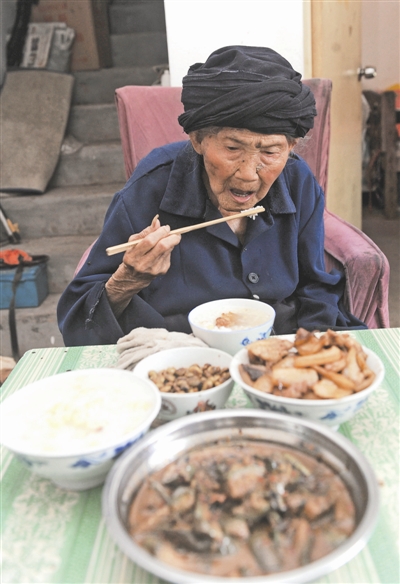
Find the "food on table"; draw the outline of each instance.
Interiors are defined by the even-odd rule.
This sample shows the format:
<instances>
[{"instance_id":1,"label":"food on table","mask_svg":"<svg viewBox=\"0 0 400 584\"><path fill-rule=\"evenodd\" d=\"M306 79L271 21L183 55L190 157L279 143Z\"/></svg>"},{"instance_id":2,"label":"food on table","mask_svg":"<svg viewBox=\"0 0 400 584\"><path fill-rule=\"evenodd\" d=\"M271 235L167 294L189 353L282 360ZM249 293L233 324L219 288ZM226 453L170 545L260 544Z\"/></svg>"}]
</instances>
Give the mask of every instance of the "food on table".
<instances>
[{"instance_id":1,"label":"food on table","mask_svg":"<svg viewBox=\"0 0 400 584\"><path fill-rule=\"evenodd\" d=\"M26 398L22 408L19 402L14 403L10 402L7 409L7 415L15 421L13 428L13 443L17 450L50 454L62 455L69 452L86 451L112 443L119 439L129 435L146 420L154 404L154 400L143 396L133 391L131 382L125 385L121 383L114 386L111 391L109 385L100 386L98 378L91 380L84 373L82 377L74 376L70 381L65 377L60 379L54 378L54 393L34 391Z\"/></svg>"},{"instance_id":2,"label":"food on table","mask_svg":"<svg viewBox=\"0 0 400 584\"><path fill-rule=\"evenodd\" d=\"M265 313L255 309L244 308L238 307L237 309L226 312L224 312L213 318L199 322L198 325L204 328L212 330L224 329L225 330L237 330L250 328L261 325L267 321L269 317L266 317Z\"/></svg>"},{"instance_id":3,"label":"food on table","mask_svg":"<svg viewBox=\"0 0 400 584\"><path fill-rule=\"evenodd\" d=\"M270 337L267 344L265 340L261 341L256 341L250 344L248 348L249 353L253 362L260 361L270 361L274 362L278 361L287 355L289 351L293 346L293 343L287 340L281 339L277 337Z\"/></svg>"},{"instance_id":4,"label":"food on table","mask_svg":"<svg viewBox=\"0 0 400 584\"><path fill-rule=\"evenodd\" d=\"M170 367L158 372L154 370L149 371L148 376L151 381L164 393L173 393L184 394L202 391L215 387L223 383L230 378L229 368L216 366L207 363L203 365L194 364L188 367L179 367L181 368Z\"/></svg>"},{"instance_id":5,"label":"food on table","mask_svg":"<svg viewBox=\"0 0 400 584\"><path fill-rule=\"evenodd\" d=\"M284 397L310 399L339 399L365 389L374 381L375 374L366 364L367 357L360 344L348 334L338 333L330 330L320 335L299 328L293 341L272 337L252 343L247 347L249 364L240 364L240 374L245 383L263 392Z\"/></svg>"},{"instance_id":6,"label":"food on table","mask_svg":"<svg viewBox=\"0 0 400 584\"><path fill-rule=\"evenodd\" d=\"M179 569L221 577L252 577L294 569L321 558L335 549L355 530L355 508L350 495L342 479L325 463L300 450L268 442L240 439L236 440L222 440L194 448L163 468L147 477L139 489L131 504L128 520L128 529L135 542L159 559Z\"/></svg>"}]
</instances>

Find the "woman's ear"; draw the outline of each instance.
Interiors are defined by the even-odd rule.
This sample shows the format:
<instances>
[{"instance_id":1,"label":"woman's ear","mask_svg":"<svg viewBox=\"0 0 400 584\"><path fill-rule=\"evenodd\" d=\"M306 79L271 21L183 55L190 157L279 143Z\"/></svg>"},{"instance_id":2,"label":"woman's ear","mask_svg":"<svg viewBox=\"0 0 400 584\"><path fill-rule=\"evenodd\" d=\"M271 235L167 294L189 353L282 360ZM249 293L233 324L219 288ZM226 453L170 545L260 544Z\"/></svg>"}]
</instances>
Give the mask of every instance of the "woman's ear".
<instances>
[{"instance_id":1,"label":"woman's ear","mask_svg":"<svg viewBox=\"0 0 400 584\"><path fill-rule=\"evenodd\" d=\"M294 148L295 148L298 143L300 139L301 138L297 138L291 143L289 143L290 152L292 152Z\"/></svg>"},{"instance_id":2,"label":"woman's ear","mask_svg":"<svg viewBox=\"0 0 400 584\"><path fill-rule=\"evenodd\" d=\"M189 133L189 138L191 142L193 147L197 154L202 155L203 152L202 151L201 142L199 142L197 136L197 132L194 131Z\"/></svg>"}]
</instances>

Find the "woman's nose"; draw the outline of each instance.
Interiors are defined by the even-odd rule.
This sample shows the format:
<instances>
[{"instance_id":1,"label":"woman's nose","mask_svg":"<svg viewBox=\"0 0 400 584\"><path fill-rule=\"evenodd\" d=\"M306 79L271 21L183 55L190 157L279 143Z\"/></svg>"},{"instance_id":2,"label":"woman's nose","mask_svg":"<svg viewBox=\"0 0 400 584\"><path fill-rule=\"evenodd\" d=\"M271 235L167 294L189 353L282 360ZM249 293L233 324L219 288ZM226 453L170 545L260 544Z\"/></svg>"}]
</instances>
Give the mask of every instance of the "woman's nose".
<instances>
[{"instance_id":1,"label":"woman's nose","mask_svg":"<svg viewBox=\"0 0 400 584\"><path fill-rule=\"evenodd\" d=\"M237 178L248 181L253 181L258 180L258 172L263 168L263 164L262 164L254 157L250 157L248 158L244 158L240 163L235 174Z\"/></svg>"}]
</instances>

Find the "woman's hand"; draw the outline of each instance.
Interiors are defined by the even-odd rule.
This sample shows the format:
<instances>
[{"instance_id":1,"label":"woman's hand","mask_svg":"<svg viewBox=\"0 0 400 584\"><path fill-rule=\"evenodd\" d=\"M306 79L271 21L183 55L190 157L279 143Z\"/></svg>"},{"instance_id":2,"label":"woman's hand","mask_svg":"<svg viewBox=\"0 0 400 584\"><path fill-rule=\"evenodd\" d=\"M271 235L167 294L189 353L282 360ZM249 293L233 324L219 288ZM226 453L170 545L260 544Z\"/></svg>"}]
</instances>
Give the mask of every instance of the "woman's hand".
<instances>
[{"instance_id":1,"label":"woman's hand","mask_svg":"<svg viewBox=\"0 0 400 584\"><path fill-rule=\"evenodd\" d=\"M161 226L157 215L149 226L141 232L130 237L128 241L141 240L138 244L125 252L122 263L106 284L106 291L112 309L117 318L121 315L133 296L149 285L154 278L167 272L170 266L170 258L172 250L181 240L181 235L168 235L170 226Z\"/></svg>"},{"instance_id":2,"label":"woman's hand","mask_svg":"<svg viewBox=\"0 0 400 584\"><path fill-rule=\"evenodd\" d=\"M125 252L123 259L123 263L131 269L133 277L139 281L143 287L147 286L154 278L167 272L170 266L170 257L173 249L181 240L181 235L168 235L170 228L169 226L161 226L157 215L153 220L151 225L141 232L130 237L128 241L141 240L138 244Z\"/></svg>"}]
</instances>

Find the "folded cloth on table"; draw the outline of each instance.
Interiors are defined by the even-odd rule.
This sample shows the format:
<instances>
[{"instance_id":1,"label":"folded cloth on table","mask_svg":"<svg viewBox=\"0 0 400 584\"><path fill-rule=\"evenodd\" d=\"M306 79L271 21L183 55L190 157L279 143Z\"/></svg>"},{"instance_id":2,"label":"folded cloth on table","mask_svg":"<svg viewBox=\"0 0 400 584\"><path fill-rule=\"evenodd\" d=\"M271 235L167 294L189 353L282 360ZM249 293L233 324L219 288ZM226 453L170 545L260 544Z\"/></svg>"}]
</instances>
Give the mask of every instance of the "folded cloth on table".
<instances>
[{"instance_id":1,"label":"folded cloth on table","mask_svg":"<svg viewBox=\"0 0 400 584\"><path fill-rule=\"evenodd\" d=\"M120 354L115 368L133 370L136 364L144 358L159 351L179 347L188 347L192 346L207 347L206 343L190 334L175 332L170 332L165 329L148 329L144 327L138 327L117 341L117 352Z\"/></svg>"}]
</instances>

